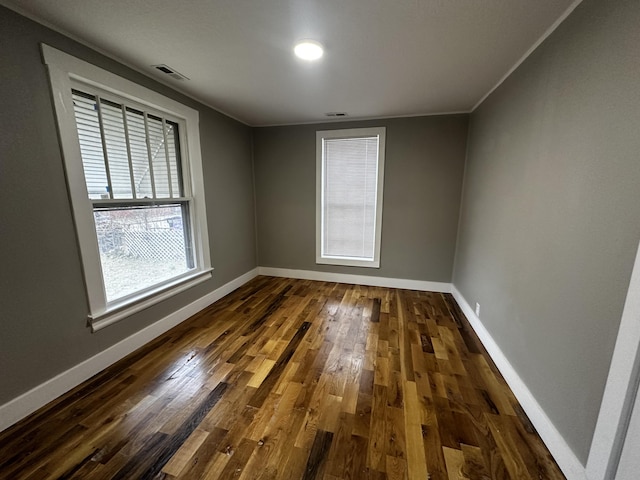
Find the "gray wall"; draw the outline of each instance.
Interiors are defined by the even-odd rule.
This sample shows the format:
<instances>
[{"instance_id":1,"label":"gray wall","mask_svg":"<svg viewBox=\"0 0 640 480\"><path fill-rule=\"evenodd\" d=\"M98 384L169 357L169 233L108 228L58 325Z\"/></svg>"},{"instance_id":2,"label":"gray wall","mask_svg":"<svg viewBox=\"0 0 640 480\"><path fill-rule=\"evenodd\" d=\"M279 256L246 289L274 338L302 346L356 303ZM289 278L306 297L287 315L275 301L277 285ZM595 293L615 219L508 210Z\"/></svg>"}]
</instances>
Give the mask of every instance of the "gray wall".
<instances>
[{"instance_id":1,"label":"gray wall","mask_svg":"<svg viewBox=\"0 0 640 480\"><path fill-rule=\"evenodd\" d=\"M640 234L640 2L587 0L472 114L454 283L470 304L481 303L481 319L526 384L581 461L586 462Z\"/></svg>"},{"instance_id":2,"label":"gray wall","mask_svg":"<svg viewBox=\"0 0 640 480\"><path fill-rule=\"evenodd\" d=\"M82 361L255 267L256 265L250 129L71 40L0 6L0 64L2 68L2 86L0 93L0 274L0 405ZM46 72L40 56L40 41L146 86L200 111L200 128L212 262L215 269L213 279L92 335L86 327L87 307L81 269Z\"/></svg>"},{"instance_id":3,"label":"gray wall","mask_svg":"<svg viewBox=\"0 0 640 480\"><path fill-rule=\"evenodd\" d=\"M452 115L295 126L260 128L254 130L254 161L255 165L259 264L263 266L446 282L451 281L464 162L468 117L464 115ZM387 126L380 268L344 267L315 264L316 174L316 131L340 128L356 128L365 126Z\"/></svg>"}]
</instances>

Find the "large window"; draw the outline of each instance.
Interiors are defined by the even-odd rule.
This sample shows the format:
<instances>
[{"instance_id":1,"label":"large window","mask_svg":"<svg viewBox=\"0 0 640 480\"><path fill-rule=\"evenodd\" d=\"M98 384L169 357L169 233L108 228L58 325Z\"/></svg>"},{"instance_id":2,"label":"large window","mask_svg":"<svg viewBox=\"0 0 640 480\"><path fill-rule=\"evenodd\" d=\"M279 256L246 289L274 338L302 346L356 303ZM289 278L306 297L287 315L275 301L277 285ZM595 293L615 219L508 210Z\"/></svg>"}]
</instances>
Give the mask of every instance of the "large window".
<instances>
[{"instance_id":1,"label":"large window","mask_svg":"<svg viewBox=\"0 0 640 480\"><path fill-rule=\"evenodd\" d=\"M373 128L323 131L317 132L317 240L316 263L327 264L372 267L379 268L380 256L385 138L385 127Z\"/></svg>"},{"instance_id":2,"label":"large window","mask_svg":"<svg viewBox=\"0 0 640 480\"><path fill-rule=\"evenodd\" d=\"M81 252L90 310L89 323L95 331L211 277L200 153L197 111L47 46L43 44L43 52L50 74L69 189Z\"/></svg>"}]
</instances>

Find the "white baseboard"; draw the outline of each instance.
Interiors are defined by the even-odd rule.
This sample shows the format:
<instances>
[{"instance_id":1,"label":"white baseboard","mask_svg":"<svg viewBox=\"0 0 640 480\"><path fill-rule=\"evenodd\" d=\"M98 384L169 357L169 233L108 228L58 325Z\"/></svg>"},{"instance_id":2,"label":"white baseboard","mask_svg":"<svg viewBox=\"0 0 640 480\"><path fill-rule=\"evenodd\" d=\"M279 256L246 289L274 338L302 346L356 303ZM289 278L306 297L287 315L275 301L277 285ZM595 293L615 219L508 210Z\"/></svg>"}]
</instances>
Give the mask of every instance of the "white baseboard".
<instances>
[{"instance_id":1,"label":"white baseboard","mask_svg":"<svg viewBox=\"0 0 640 480\"><path fill-rule=\"evenodd\" d=\"M111 365L218 300L246 283L258 275L257 267L211 292L97 354L39 385L16 398L0 406L0 432Z\"/></svg>"},{"instance_id":2,"label":"white baseboard","mask_svg":"<svg viewBox=\"0 0 640 480\"><path fill-rule=\"evenodd\" d=\"M444 282L438 282L382 277L314 271L266 267L257 267L260 275L300 279L363 285L392 288L449 293L451 292L451 284Z\"/></svg>"},{"instance_id":3,"label":"white baseboard","mask_svg":"<svg viewBox=\"0 0 640 480\"><path fill-rule=\"evenodd\" d=\"M568 480L587 480L585 466L581 463L525 384L489 332L475 314L472 308L456 287L452 284L452 294L470 323L472 327L516 397L540 436Z\"/></svg>"}]
</instances>

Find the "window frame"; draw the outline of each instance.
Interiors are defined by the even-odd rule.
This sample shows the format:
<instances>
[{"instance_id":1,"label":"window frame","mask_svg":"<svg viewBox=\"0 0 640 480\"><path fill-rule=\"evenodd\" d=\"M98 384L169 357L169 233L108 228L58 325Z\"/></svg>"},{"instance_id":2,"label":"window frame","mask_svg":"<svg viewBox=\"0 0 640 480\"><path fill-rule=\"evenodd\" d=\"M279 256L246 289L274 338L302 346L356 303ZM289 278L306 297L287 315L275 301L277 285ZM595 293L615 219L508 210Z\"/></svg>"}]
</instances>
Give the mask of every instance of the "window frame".
<instances>
[{"instance_id":1,"label":"window frame","mask_svg":"<svg viewBox=\"0 0 640 480\"><path fill-rule=\"evenodd\" d=\"M88 324L94 332L125 318L207 280L212 277L201 154L198 111L140 85L42 43L43 59L48 71L63 160L82 265L89 311ZM71 90L83 87L108 93L123 100L157 112L179 125L179 136L184 194L188 201L195 268L185 274L111 302L107 302L95 226L93 200L89 198L81 155Z\"/></svg>"},{"instance_id":2,"label":"window frame","mask_svg":"<svg viewBox=\"0 0 640 480\"><path fill-rule=\"evenodd\" d=\"M376 268L380 268L380 260L382 228L383 194L386 141L386 127L368 127L362 128L328 130L316 132L316 264L320 264ZM325 171L324 140L373 137L378 136L378 151L375 217L374 256L372 260L360 258L323 255L323 226Z\"/></svg>"}]
</instances>

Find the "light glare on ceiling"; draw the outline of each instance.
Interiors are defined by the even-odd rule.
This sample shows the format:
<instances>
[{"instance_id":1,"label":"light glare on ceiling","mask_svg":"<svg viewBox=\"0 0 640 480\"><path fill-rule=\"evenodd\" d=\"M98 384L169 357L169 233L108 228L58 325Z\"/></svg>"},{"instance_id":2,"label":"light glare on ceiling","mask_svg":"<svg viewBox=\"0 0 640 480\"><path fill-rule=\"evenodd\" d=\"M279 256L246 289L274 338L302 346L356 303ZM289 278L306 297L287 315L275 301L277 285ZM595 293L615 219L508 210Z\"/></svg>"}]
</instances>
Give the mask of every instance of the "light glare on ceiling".
<instances>
[{"instance_id":1,"label":"light glare on ceiling","mask_svg":"<svg viewBox=\"0 0 640 480\"><path fill-rule=\"evenodd\" d=\"M322 45L318 42L310 39L306 39L297 43L294 48L294 52L296 56L304 60L311 61L320 59L323 55L323 49Z\"/></svg>"}]
</instances>

